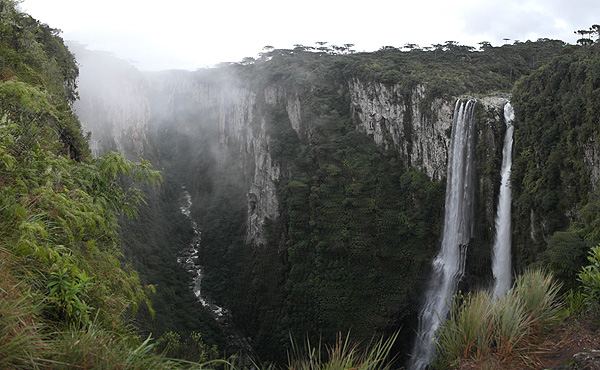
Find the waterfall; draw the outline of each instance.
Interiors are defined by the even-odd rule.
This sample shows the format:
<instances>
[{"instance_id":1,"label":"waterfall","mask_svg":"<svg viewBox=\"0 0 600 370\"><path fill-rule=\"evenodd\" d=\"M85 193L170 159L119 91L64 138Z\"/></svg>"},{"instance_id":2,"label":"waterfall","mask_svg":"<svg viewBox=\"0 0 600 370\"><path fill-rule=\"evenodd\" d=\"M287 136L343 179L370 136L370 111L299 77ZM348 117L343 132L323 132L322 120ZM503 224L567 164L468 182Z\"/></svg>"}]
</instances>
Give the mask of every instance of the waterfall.
<instances>
[{"instance_id":1,"label":"waterfall","mask_svg":"<svg viewBox=\"0 0 600 370\"><path fill-rule=\"evenodd\" d=\"M495 222L496 230L496 234L493 249L492 269L494 278L494 294L497 296L505 295L509 290L511 283L511 203L512 197L510 183L510 177L512 162L512 155L513 135L514 127L512 123L514 118L514 111L509 101L504 107L504 116L507 127L504 140L502 166L501 169L501 184L498 203L497 213Z\"/></svg>"},{"instance_id":2,"label":"waterfall","mask_svg":"<svg viewBox=\"0 0 600 370\"><path fill-rule=\"evenodd\" d=\"M473 232L473 203L475 182L473 156L474 142L473 111L475 100L464 102L459 101L455 104L450 151L448 159L444 225L442 242L440 251L433 261L432 272L426 296L425 304L419 316L419 324L417 336L408 368L416 370L426 369L433 356L435 349L435 336L441 322L445 320L450 308L452 297L456 290L458 283L464 272L466 249Z\"/></svg>"}]
</instances>

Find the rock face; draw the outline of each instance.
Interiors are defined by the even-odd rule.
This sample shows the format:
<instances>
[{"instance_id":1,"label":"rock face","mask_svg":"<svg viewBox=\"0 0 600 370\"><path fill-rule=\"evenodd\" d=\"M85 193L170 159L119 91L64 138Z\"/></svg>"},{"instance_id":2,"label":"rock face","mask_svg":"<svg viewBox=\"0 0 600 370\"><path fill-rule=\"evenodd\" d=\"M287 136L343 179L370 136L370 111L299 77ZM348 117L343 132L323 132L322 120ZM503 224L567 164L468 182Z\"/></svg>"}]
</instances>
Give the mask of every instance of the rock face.
<instances>
[{"instance_id":1,"label":"rock face","mask_svg":"<svg viewBox=\"0 0 600 370\"><path fill-rule=\"evenodd\" d=\"M588 350L590 351L581 352L573 355L572 359L565 364L559 365L552 368L552 370L600 370L600 350Z\"/></svg>"},{"instance_id":2,"label":"rock face","mask_svg":"<svg viewBox=\"0 0 600 370\"><path fill-rule=\"evenodd\" d=\"M354 78L349 83L352 114L358 130L372 137L377 144L388 148L397 150L404 155L411 167L425 173L431 178L438 181L446 176L446 167L454 102L449 102L438 98L428 101L424 85L419 85L409 91L402 90L399 85L386 85L376 82L366 83Z\"/></svg>"},{"instance_id":3,"label":"rock face","mask_svg":"<svg viewBox=\"0 0 600 370\"><path fill-rule=\"evenodd\" d=\"M210 126L214 132L214 150L219 165L223 167L234 164L235 168L225 169L233 171L241 171L246 182L247 196L246 241L255 245L265 244L264 225L268 219L277 220L279 213L279 204L276 192L276 182L280 179L281 167L272 156L271 140L266 128L266 117L261 113L265 100L267 105L279 104L281 98L276 92L269 90L263 92L264 96L230 79L216 81L200 74L178 71L170 71L148 75L153 97L152 117L156 125L161 126L175 125L182 135L197 136L197 126ZM183 110L191 119L182 121L176 119L176 115L180 115Z\"/></svg>"},{"instance_id":4,"label":"rock face","mask_svg":"<svg viewBox=\"0 0 600 370\"><path fill-rule=\"evenodd\" d=\"M279 216L279 202L276 185L285 172L278 159L274 157L269 122L269 110L279 109L287 113L287 117L276 125L290 125L302 141L311 137L311 123L303 119L308 106L297 92L275 83L260 89L254 89L230 76L213 76L209 73L174 71L142 74L129 64L106 55L100 59L95 53L93 58L83 51L77 55L81 63L80 98L75 107L85 130L92 132L90 145L95 155L111 150L122 151L134 160L141 157L159 159L160 153L151 153L148 142L150 126L158 130L177 130L178 134L191 140L199 134L198 127L212 127L212 145L221 166L236 166L230 170L242 172L245 181L247 207L246 224L246 242L256 245L265 244L264 228L268 220L276 220ZM378 145L400 152L410 168L423 172L436 182L446 178L446 167L455 99L447 100L429 97L423 84L408 90L398 85L388 85L373 81L366 82L355 78L339 88L348 92L351 117L357 130L371 136ZM496 125L498 118L487 115L486 121L480 125L478 139L488 151L477 154L485 156L484 162L495 156L502 145ZM485 192L486 214L493 219L494 209L493 178L481 178L481 188ZM506 97L482 98L481 103L486 112L504 106Z\"/></svg>"},{"instance_id":5,"label":"rock face","mask_svg":"<svg viewBox=\"0 0 600 370\"><path fill-rule=\"evenodd\" d=\"M148 88L145 80L141 73L127 63L114 58L108 54L99 53L92 55L83 50L76 49L75 53L80 64L79 92L81 99L75 102L74 108L81 121L84 130L91 133L90 146L93 155L97 156L109 151L117 151L125 154L132 159L140 159L148 150L148 124L150 116L150 108L148 98Z\"/></svg>"},{"instance_id":6,"label":"rock face","mask_svg":"<svg viewBox=\"0 0 600 370\"><path fill-rule=\"evenodd\" d=\"M390 149L395 149L404 155L411 168L425 173L432 179L438 181L446 177L446 168L454 108L456 98L448 100L428 97L425 86L419 85L408 91L403 89L398 85L387 85L377 82L363 82L354 78L348 83L351 101L351 111L358 130L372 137L376 143ZM497 127L501 127L502 119L498 112L508 100L508 95L484 97L478 100L486 113L478 126L478 143L486 142L492 151L503 146L498 140Z\"/></svg>"},{"instance_id":7,"label":"rock face","mask_svg":"<svg viewBox=\"0 0 600 370\"><path fill-rule=\"evenodd\" d=\"M281 177L281 167L272 156L271 143L271 138L267 132L265 116L258 113L261 109L257 104L257 93L242 87L237 87L230 92L229 99L222 99L223 104L219 109L218 125L219 129L219 140L222 150L237 155L246 165L245 171L251 180L247 194L246 242L256 245L260 245L265 243L264 227L268 219L275 220L279 215L279 203L276 192L276 183ZM265 91L265 100L270 104L269 91ZM276 104L278 99L274 98L271 104Z\"/></svg>"},{"instance_id":8,"label":"rock face","mask_svg":"<svg viewBox=\"0 0 600 370\"><path fill-rule=\"evenodd\" d=\"M478 146L477 155L479 178L479 192L483 202L481 211L485 216L486 219L492 220L495 216L495 208L497 199L496 195L497 189L500 183L500 169L497 165L502 159L503 135L505 131L505 126L503 112L504 105L509 101L509 96L488 96L479 100L482 109L478 122L478 135L477 140Z\"/></svg>"},{"instance_id":9,"label":"rock face","mask_svg":"<svg viewBox=\"0 0 600 370\"><path fill-rule=\"evenodd\" d=\"M590 179L593 190L598 189L600 178L600 149L598 143L594 140L593 136L590 136L589 141L584 144L584 164L586 169L590 175Z\"/></svg>"}]
</instances>

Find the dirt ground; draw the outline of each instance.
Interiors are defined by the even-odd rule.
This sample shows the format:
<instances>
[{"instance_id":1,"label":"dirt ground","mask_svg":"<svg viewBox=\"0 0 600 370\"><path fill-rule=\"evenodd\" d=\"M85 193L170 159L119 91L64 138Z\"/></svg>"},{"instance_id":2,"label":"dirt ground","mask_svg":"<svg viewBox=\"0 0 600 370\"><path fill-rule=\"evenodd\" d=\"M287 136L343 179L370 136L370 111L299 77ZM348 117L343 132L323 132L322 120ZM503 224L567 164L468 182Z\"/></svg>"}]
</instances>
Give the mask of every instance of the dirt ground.
<instances>
[{"instance_id":1,"label":"dirt ground","mask_svg":"<svg viewBox=\"0 0 600 370\"><path fill-rule=\"evenodd\" d=\"M551 369L566 363L576 354L587 350L596 349L600 349L600 329L598 321L595 321L590 318L582 318L578 319L571 318L567 319L550 332L545 335L545 339L531 349L511 358L501 360L492 355L488 357L477 361L467 361L460 365L460 370L505 370L528 369L540 370Z\"/></svg>"},{"instance_id":2,"label":"dirt ground","mask_svg":"<svg viewBox=\"0 0 600 370\"><path fill-rule=\"evenodd\" d=\"M539 369L550 369L556 366L566 363L574 354L588 350L595 349L600 349L600 330L598 323L590 318L574 319L570 318L557 327L541 345L539 350L534 354L538 357L540 366Z\"/></svg>"}]
</instances>

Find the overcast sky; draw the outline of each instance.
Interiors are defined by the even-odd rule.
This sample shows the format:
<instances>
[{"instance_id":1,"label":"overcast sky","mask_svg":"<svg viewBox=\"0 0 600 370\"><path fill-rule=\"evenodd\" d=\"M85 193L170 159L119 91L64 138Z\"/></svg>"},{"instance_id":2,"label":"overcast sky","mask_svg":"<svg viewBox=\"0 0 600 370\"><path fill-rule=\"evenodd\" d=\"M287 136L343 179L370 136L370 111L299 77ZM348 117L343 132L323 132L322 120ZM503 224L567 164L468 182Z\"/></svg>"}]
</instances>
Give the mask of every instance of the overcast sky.
<instances>
[{"instance_id":1,"label":"overcast sky","mask_svg":"<svg viewBox=\"0 0 600 370\"><path fill-rule=\"evenodd\" d=\"M256 57L266 44L279 48L293 48L294 43L313 47L317 41L326 41L333 45L354 44L357 51L373 51L385 46L401 47L408 42L426 46L452 40L464 45L476 46L479 41L489 41L495 46L503 45L505 39L525 41L545 37L575 43L578 37L573 32L600 23L600 0L349 0L307 0L299 1L265 0L25 0L20 5L21 9L49 26L63 30L63 39L88 45L88 49L110 51L119 57L133 62L140 70L184 69L193 70L226 62L239 62L245 57Z\"/></svg>"}]
</instances>

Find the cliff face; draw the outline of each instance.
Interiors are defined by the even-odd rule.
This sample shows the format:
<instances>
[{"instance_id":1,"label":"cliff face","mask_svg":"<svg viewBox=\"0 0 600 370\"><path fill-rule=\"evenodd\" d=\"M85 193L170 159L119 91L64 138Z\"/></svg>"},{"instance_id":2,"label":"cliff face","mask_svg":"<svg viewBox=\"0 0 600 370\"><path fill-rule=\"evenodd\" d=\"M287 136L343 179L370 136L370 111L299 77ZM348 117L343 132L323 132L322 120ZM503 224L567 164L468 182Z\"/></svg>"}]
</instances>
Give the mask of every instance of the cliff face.
<instances>
[{"instance_id":1,"label":"cliff face","mask_svg":"<svg viewBox=\"0 0 600 370\"><path fill-rule=\"evenodd\" d=\"M446 167L454 103L439 98L427 99L425 86L420 85L409 91L403 91L399 85L387 85L377 82L363 82L357 79L353 79L348 83L351 100L351 111L358 130L372 136L374 141L379 145L399 151L405 157L412 168L425 173L431 178L438 181L446 176Z\"/></svg>"},{"instance_id":2,"label":"cliff face","mask_svg":"<svg viewBox=\"0 0 600 370\"><path fill-rule=\"evenodd\" d=\"M449 100L428 97L425 85L419 85L408 91L404 90L398 85L388 85L378 82L363 82L357 79L353 79L348 83L351 100L351 111L358 131L363 132L372 137L377 144L400 152L407 160L411 168L426 174L435 181L439 181L446 177L447 163L454 107L457 97ZM502 115L498 113L508 101L508 96L488 96L480 99L479 103L485 113L480 118L477 142L488 149L481 160L487 161L491 156L495 156L498 148L502 145L497 135L503 121Z\"/></svg>"},{"instance_id":3,"label":"cliff face","mask_svg":"<svg viewBox=\"0 0 600 370\"><path fill-rule=\"evenodd\" d=\"M442 181L446 176L454 107L457 98L446 100L439 98L429 98L425 86L419 85L408 91L404 90L398 85L387 85L377 82L364 82L354 79L349 82L351 102L351 110L357 130L371 136L378 145L397 151L404 157L411 168L426 174L434 181ZM494 223L502 157L503 136L505 129L503 107L509 100L509 95L501 94L479 98L476 107L476 152L475 157L477 182L476 197L476 220L474 237L469 246L467 268L463 284L474 285L491 278L490 271L491 260L490 247L494 237L495 227Z\"/></svg>"},{"instance_id":4,"label":"cliff face","mask_svg":"<svg viewBox=\"0 0 600 370\"><path fill-rule=\"evenodd\" d=\"M588 142L584 146L584 163L586 171L590 174L590 179L592 187L594 190L598 189L600 178L600 148L598 144L593 137L589 137Z\"/></svg>"},{"instance_id":5,"label":"cliff face","mask_svg":"<svg viewBox=\"0 0 600 370\"><path fill-rule=\"evenodd\" d=\"M79 93L81 98L75 102L74 108L81 121L84 131L91 132L89 145L93 155L97 156L109 151L117 151L125 154L132 159L138 159L148 153L148 125L150 117L150 109L146 81L140 72L127 63L114 58L110 55L101 53L92 55L87 51L75 46L75 52L80 64Z\"/></svg>"},{"instance_id":6,"label":"cliff face","mask_svg":"<svg viewBox=\"0 0 600 370\"><path fill-rule=\"evenodd\" d=\"M246 242L256 245L265 244L264 226L268 219L274 220L278 218L279 204L276 192L276 183L281 177L281 167L273 157L271 151L271 139L266 128L267 123L265 117L261 112L264 108L264 101L268 105L278 104L281 100L273 90L268 90L258 93L230 78L215 80L199 74L177 71L147 74L151 92L153 132L159 137L167 130L174 131L179 139L175 140L175 146L184 137L193 142L188 145L195 147L194 141L202 137L210 136L209 143L216 167L222 172L237 172L244 183L243 187L246 193ZM175 148L179 151L176 155L193 156L188 159L191 163L196 160L193 147L191 154L180 148ZM207 174L198 173L192 176L203 177Z\"/></svg>"},{"instance_id":7,"label":"cliff face","mask_svg":"<svg viewBox=\"0 0 600 370\"><path fill-rule=\"evenodd\" d=\"M135 158L143 157L160 158L161 154L149 148L148 131L152 130L158 136L166 130L176 131L178 136L190 139L207 134L198 132L199 127L212 127L213 151L220 166L235 166L232 170L241 172L246 183L246 242L256 245L265 244L264 226L268 220L276 220L279 216L279 202L276 183L281 180L283 171L280 161L274 157L266 110L283 107L292 128L300 138L309 139L312 130L311 123L303 121L303 113L307 108L297 92L290 91L281 85L273 84L260 91L256 91L230 77L220 79L208 78L204 75L180 71L153 73L143 75L127 64L111 60L112 68L99 70L107 62L92 58L82 58L80 100L75 105L85 130L92 132L90 144L95 155L111 150L121 151ZM404 90L398 85L388 85L373 81L367 82L354 78L347 85L351 116L357 131L367 133L379 146L399 152L410 168L424 173L435 182L445 179L454 101L428 97L425 86L419 85L409 91ZM481 125L478 140L486 151L484 161L496 155L502 143L498 141L497 115ZM493 174L480 179L485 199L486 219L493 219ZM501 107L507 100L503 98L486 98L481 101L486 112Z\"/></svg>"},{"instance_id":8,"label":"cliff face","mask_svg":"<svg viewBox=\"0 0 600 370\"><path fill-rule=\"evenodd\" d=\"M247 193L246 242L256 245L265 244L264 226L267 220L276 220L279 215L279 203L276 191L276 183L281 177L281 166L273 157L271 147L271 138L267 131L267 122L265 116L260 114L261 109L257 103L257 95L261 92L255 92L243 87L235 87L230 90L220 90L221 97L217 108L218 112L219 143L223 152L242 162L244 171L249 182ZM278 102L277 96L272 96L272 91L266 89L263 100L270 104L274 104Z\"/></svg>"},{"instance_id":9,"label":"cliff face","mask_svg":"<svg viewBox=\"0 0 600 370\"><path fill-rule=\"evenodd\" d=\"M502 150L505 130L506 130L503 112L504 106L509 100L509 96L505 95L498 96L490 96L480 99L480 107L478 117L477 155L479 186L479 193L482 200L481 209L480 213L485 216L485 219L493 222L496 212L497 194L501 175L499 166L502 160Z\"/></svg>"}]
</instances>

